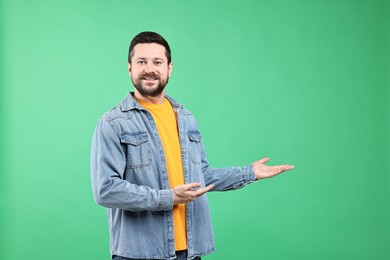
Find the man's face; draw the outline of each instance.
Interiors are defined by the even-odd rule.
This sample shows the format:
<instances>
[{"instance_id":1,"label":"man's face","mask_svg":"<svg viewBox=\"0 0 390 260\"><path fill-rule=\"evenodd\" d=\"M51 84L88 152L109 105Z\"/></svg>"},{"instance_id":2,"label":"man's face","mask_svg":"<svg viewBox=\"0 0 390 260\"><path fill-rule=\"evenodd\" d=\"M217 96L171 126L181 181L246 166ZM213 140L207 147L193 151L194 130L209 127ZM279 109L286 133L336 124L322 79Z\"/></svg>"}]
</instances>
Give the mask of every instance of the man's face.
<instances>
[{"instance_id":1,"label":"man's face","mask_svg":"<svg viewBox=\"0 0 390 260\"><path fill-rule=\"evenodd\" d=\"M165 54L165 47L159 44L153 43L136 44L133 49L133 55L131 59L131 64L128 64L129 75L137 91L143 96L148 96L155 97L160 95L163 91L168 81L171 74L173 65L172 63L168 64L166 55Z\"/></svg>"}]
</instances>

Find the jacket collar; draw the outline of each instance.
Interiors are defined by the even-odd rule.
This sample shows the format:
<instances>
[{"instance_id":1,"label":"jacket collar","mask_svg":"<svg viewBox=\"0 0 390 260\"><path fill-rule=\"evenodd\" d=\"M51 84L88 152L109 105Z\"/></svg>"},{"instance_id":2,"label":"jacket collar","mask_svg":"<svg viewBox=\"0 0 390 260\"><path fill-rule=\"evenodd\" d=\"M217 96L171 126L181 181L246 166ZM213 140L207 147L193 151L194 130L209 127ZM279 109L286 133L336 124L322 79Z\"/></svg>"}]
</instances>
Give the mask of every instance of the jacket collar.
<instances>
[{"instance_id":1,"label":"jacket collar","mask_svg":"<svg viewBox=\"0 0 390 260\"><path fill-rule=\"evenodd\" d=\"M129 93L122 101L120 105L121 107L121 111L124 112L129 111L135 109L140 110L144 110L144 109L134 97L134 92L129 92ZM172 105L174 109L179 109L183 107L183 105L176 102L174 99L167 95L165 95L165 96Z\"/></svg>"}]
</instances>

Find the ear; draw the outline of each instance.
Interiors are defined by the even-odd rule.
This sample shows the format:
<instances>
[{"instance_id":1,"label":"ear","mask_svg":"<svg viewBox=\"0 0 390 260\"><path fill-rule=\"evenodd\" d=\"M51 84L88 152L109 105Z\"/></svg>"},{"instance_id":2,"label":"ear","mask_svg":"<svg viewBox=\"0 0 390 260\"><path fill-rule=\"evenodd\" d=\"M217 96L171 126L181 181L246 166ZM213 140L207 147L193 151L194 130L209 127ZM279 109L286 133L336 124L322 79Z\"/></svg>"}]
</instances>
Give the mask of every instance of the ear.
<instances>
[{"instance_id":1,"label":"ear","mask_svg":"<svg viewBox=\"0 0 390 260\"><path fill-rule=\"evenodd\" d=\"M171 62L168 66L168 70L169 76L170 78L173 68L173 63Z\"/></svg>"},{"instance_id":2,"label":"ear","mask_svg":"<svg viewBox=\"0 0 390 260\"><path fill-rule=\"evenodd\" d=\"M131 70L132 68L130 63L128 63L128 72L131 77Z\"/></svg>"}]
</instances>

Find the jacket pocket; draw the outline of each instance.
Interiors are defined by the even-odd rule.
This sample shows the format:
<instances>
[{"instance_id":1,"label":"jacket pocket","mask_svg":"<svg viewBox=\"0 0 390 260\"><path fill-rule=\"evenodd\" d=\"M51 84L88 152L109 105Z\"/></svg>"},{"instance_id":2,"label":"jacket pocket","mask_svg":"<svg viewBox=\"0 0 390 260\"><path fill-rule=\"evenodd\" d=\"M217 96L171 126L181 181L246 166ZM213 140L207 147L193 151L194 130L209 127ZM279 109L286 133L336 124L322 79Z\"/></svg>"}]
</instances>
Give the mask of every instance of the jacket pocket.
<instances>
[{"instance_id":1,"label":"jacket pocket","mask_svg":"<svg viewBox=\"0 0 390 260\"><path fill-rule=\"evenodd\" d=\"M189 140L189 151L192 163L199 164L201 163L201 147L202 149L201 138L202 140L200 133L196 131L191 131L187 133Z\"/></svg>"},{"instance_id":2,"label":"jacket pocket","mask_svg":"<svg viewBox=\"0 0 390 260\"><path fill-rule=\"evenodd\" d=\"M126 168L140 168L148 166L151 164L151 150L149 142L147 132L139 132L137 133L123 133L120 137L122 145L123 143L126 147Z\"/></svg>"}]
</instances>

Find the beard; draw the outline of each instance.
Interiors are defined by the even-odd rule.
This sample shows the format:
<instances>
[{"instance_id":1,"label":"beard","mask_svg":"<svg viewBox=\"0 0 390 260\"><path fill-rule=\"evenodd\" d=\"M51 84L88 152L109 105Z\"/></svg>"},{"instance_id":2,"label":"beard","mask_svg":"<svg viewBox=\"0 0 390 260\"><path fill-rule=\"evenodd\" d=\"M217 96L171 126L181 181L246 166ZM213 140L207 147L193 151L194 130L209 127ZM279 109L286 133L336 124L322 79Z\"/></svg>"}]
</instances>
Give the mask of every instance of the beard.
<instances>
[{"instance_id":1,"label":"beard","mask_svg":"<svg viewBox=\"0 0 390 260\"><path fill-rule=\"evenodd\" d=\"M140 77L134 78L132 77L131 79L134 86L142 96L147 97L145 96L155 97L159 96L163 91L169 80L169 76L167 74L166 80L161 78L160 76L154 73L145 73L138 76ZM156 85L154 82L154 86L150 85L150 83L143 83L141 80L145 78L151 78L158 81Z\"/></svg>"}]
</instances>

